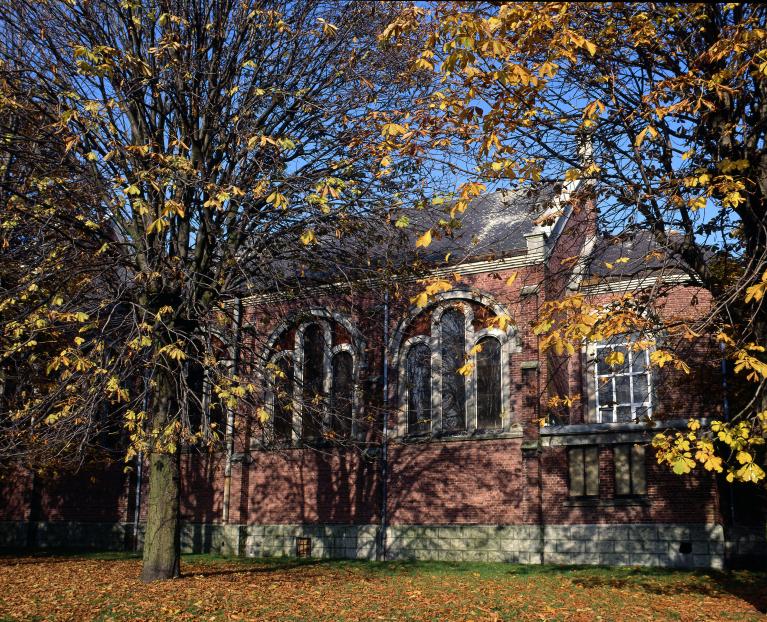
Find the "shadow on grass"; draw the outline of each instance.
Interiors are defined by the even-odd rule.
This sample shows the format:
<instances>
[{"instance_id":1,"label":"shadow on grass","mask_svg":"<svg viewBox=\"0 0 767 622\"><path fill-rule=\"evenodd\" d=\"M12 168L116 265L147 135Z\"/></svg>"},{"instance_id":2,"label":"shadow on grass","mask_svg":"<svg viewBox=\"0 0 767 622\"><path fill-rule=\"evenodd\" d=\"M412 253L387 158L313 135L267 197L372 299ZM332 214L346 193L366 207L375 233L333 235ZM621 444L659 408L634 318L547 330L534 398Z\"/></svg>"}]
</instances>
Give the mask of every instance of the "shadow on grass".
<instances>
[{"instance_id":1,"label":"shadow on grass","mask_svg":"<svg viewBox=\"0 0 767 622\"><path fill-rule=\"evenodd\" d=\"M329 566L333 565L330 560L283 558L268 559L270 558L254 559L228 558L205 556L184 556L182 562L182 577L210 577L230 575L266 574L283 572L298 569L319 566ZM203 563L211 569L189 571L185 569L184 564L193 563ZM216 570L216 566L225 563L237 564L235 568L229 566Z\"/></svg>"},{"instance_id":2,"label":"shadow on grass","mask_svg":"<svg viewBox=\"0 0 767 622\"><path fill-rule=\"evenodd\" d=\"M758 573L746 573L741 571L726 574L723 579L722 583L723 587L732 594L751 604L761 613L767 613L767 573L762 572Z\"/></svg>"},{"instance_id":3,"label":"shadow on grass","mask_svg":"<svg viewBox=\"0 0 767 622\"><path fill-rule=\"evenodd\" d=\"M767 573L742 571L706 571L636 568L606 568L611 574L587 574L571 579L572 583L581 588L603 588L624 589L629 588L638 589L648 594L668 596L682 595L715 597L726 592L750 603L761 613L767 613Z\"/></svg>"},{"instance_id":4,"label":"shadow on grass","mask_svg":"<svg viewBox=\"0 0 767 622\"><path fill-rule=\"evenodd\" d=\"M111 561L132 560L141 559L141 553L121 551L96 551L92 549L72 548L20 549L0 548L0 564L12 563L16 565L42 563L66 563L78 559Z\"/></svg>"}]
</instances>

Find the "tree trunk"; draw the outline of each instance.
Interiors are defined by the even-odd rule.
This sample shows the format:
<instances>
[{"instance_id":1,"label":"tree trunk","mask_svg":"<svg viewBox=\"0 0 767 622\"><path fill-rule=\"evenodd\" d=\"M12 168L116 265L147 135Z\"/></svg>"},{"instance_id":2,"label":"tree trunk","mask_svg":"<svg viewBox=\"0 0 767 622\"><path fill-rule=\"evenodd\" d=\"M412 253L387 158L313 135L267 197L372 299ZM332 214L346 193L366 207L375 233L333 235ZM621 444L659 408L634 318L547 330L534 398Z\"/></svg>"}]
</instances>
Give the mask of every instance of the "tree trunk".
<instances>
[{"instance_id":1,"label":"tree trunk","mask_svg":"<svg viewBox=\"0 0 767 622\"><path fill-rule=\"evenodd\" d=\"M754 324L754 330L755 340L757 344L762 346L767 347L767 320L763 316L755 319ZM767 391L763 390L758 397L755 410L759 412L767 411ZM767 471L767 452L762 453L761 466L763 470ZM762 529L762 536L767 542L767 520ZM755 500L760 501L764 504L764 496L760 498L758 494L753 497Z\"/></svg>"},{"instance_id":2,"label":"tree trunk","mask_svg":"<svg viewBox=\"0 0 767 622\"><path fill-rule=\"evenodd\" d=\"M180 455L177 443L174 452L162 453L153 448L150 454L150 473L147 500L147 519L143 550L143 564L141 580L145 582L180 577L180 524L179 515L180 493ZM153 429L160 432L177 414L173 408L172 382L161 374L157 381L155 407L153 415Z\"/></svg>"}]
</instances>

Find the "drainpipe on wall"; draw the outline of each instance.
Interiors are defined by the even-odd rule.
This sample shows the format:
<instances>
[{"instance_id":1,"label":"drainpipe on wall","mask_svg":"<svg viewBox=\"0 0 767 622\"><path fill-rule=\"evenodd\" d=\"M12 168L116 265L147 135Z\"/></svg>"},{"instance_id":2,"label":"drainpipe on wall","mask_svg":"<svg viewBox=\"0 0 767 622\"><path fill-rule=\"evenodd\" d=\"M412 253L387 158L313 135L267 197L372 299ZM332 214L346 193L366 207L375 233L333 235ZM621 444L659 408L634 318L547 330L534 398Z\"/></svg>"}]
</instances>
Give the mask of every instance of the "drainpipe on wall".
<instances>
[{"instance_id":1,"label":"drainpipe on wall","mask_svg":"<svg viewBox=\"0 0 767 622\"><path fill-rule=\"evenodd\" d=\"M143 463L144 457L142 451L138 451L136 458L136 484L134 510L133 533L133 547L135 552L139 550L139 542L140 522L142 495L143 471ZM151 379L151 372L145 372L144 377L144 386L143 409L145 413L149 410L149 383Z\"/></svg>"},{"instance_id":2,"label":"drainpipe on wall","mask_svg":"<svg viewBox=\"0 0 767 622\"><path fill-rule=\"evenodd\" d=\"M141 493L143 474L143 452L139 451L136 457L136 484L134 510L133 533L133 547L134 551L139 551L139 527L141 504Z\"/></svg>"},{"instance_id":3,"label":"drainpipe on wall","mask_svg":"<svg viewBox=\"0 0 767 622\"><path fill-rule=\"evenodd\" d=\"M383 367L383 409L384 413L380 462L381 490L381 502L377 557L379 561L386 561L386 534L388 518L387 514L388 496L388 445L389 425L388 394L388 373L389 369L388 350L389 299L388 285L384 294L384 316L382 353Z\"/></svg>"},{"instance_id":4,"label":"drainpipe on wall","mask_svg":"<svg viewBox=\"0 0 767 622\"><path fill-rule=\"evenodd\" d=\"M234 447L234 426L235 408L228 408L225 433L226 443L226 458L224 476L224 485L222 507L222 523L229 523L231 487L231 476ZM231 371L233 375L238 374L241 331L241 299L237 298L235 301L233 319L233 343L230 343L229 349L229 353L231 364Z\"/></svg>"},{"instance_id":5,"label":"drainpipe on wall","mask_svg":"<svg viewBox=\"0 0 767 622\"><path fill-rule=\"evenodd\" d=\"M544 497L543 490L543 471L542 456L543 452L540 425L541 411L540 413L541 387L541 369L543 364L547 364L547 360L541 360L540 339L540 335L536 335L536 344L538 360L539 364L536 370L536 399L535 403L536 417L539 423L537 442L537 479L539 535L540 557L540 564L545 563L545 530L543 501ZM540 311L540 299L541 291L545 291L543 282L536 295L535 300L536 308L535 317L538 318Z\"/></svg>"},{"instance_id":6,"label":"drainpipe on wall","mask_svg":"<svg viewBox=\"0 0 767 622\"><path fill-rule=\"evenodd\" d=\"M721 361L722 384L723 396L723 413L725 421L730 421L730 411L728 394L727 373L727 366L725 354L725 343L720 341L720 349L722 354ZM730 518L732 525L735 526L736 522L736 515L733 486L728 489Z\"/></svg>"},{"instance_id":7,"label":"drainpipe on wall","mask_svg":"<svg viewBox=\"0 0 767 622\"><path fill-rule=\"evenodd\" d=\"M730 421L730 411L728 395L727 372L727 366L725 354L725 343L720 341L720 349L722 353L721 365L723 396L723 414L726 421Z\"/></svg>"}]
</instances>

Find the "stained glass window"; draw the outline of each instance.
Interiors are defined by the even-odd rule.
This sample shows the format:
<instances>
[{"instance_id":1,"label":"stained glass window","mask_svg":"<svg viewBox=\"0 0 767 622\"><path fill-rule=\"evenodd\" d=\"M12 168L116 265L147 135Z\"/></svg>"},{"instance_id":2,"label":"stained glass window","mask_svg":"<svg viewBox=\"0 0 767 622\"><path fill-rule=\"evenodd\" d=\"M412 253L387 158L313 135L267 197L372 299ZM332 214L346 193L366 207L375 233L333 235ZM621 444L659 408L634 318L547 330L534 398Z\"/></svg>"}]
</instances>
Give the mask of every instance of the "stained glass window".
<instances>
[{"instance_id":1,"label":"stained glass window","mask_svg":"<svg viewBox=\"0 0 767 622\"><path fill-rule=\"evenodd\" d=\"M304 330L304 345L302 407L302 428L303 438L308 439L317 438L321 435L324 412L323 386L324 374L325 340L320 324L311 324Z\"/></svg>"},{"instance_id":2,"label":"stained glass window","mask_svg":"<svg viewBox=\"0 0 767 622\"><path fill-rule=\"evenodd\" d=\"M501 344L495 337L484 337L478 343L481 349L476 356L477 402L477 428L481 430L497 429L502 427L502 411L501 404L502 400L501 383Z\"/></svg>"},{"instance_id":3,"label":"stained glass window","mask_svg":"<svg viewBox=\"0 0 767 622\"><path fill-rule=\"evenodd\" d=\"M350 434L353 411L353 357L348 351L341 351L334 355L332 361L332 379L330 400L331 422L331 428L334 435L340 438L348 438Z\"/></svg>"},{"instance_id":4,"label":"stained glass window","mask_svg":"<svg viewBox=\"0 0 767 622\"><path fill-rule=\"evenodd\" d=\"M273 408L273 430L274 440L280 442L289 442L292 436L293 392L293 361L288 357L282 357L277 364L278 371L275 375L273 390L274 395Z\"/></svg>"},{"instance_id":5,"label":"stained glass window","mask_svg":"<svg viewBox=\"0 0 767 622\"><path fill-rule=\"evenodd\" d=\"M441 337L442 391L442 430L448 432L466 430L466 398L465 377L456 371L465 364L465 321L463 313L455 308L450 308L442 314L440 322Z\"/></svg>"},{"instance_id":6,"label":"stained glass window","mask_svg":"<svg viewBox=\"0 0 767 622\"><path fill-rule=\"evenodd\" d=\"M431 354L428 346L420 342L411 347L407 355L406 370L406 377L408 401L408 432L412 434L429 432L431 423Z\"/></svg>"}]
</instances>

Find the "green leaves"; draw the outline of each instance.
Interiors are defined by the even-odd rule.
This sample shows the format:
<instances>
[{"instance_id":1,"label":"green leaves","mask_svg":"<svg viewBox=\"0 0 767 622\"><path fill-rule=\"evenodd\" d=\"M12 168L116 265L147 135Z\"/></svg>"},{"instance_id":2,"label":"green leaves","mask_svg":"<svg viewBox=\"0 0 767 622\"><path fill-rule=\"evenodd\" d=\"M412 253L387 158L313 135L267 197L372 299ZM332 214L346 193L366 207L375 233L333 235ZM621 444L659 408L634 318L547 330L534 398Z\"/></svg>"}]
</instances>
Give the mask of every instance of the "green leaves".
<instances>
[{"instance_id":1,"label":"green leaves","mask_svg":"<svg viewBox=\"0 0 767 622\"><path fill-rule=\"evenodd\" d=\"M395 222L395 227L400 228L406 228L410 225L410 220L408 216L402 215Z\"/></svg>"},{"instance_id":2,"label":"green leaves","mask_svg":"<svg viewBox=\"0 0 767 622\"><path fill-rule=\"evenodd\" d=\"M708 428L704 427L699 419L689 419L687 432L672 432L659 433L653 438L652 445L656 449L658 462L669 464L675 474L684 475L691 473L699 464L706 470L720 473L726 470L726 478L728 482L738 481L749 483L757 483L765 479L765 472L754 460L755 454L765 443L767 413L758 413L754 421L741 421L733 423L713 420ZM733 462L725 463L721 451L721 444L735 457Z\"/></svg>"}]
</instances>

